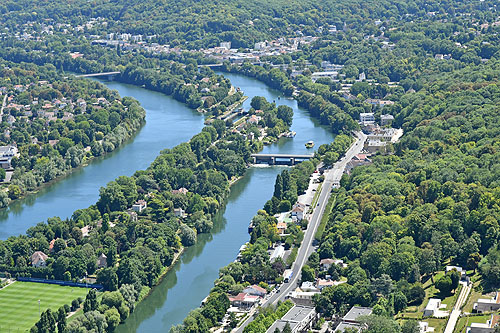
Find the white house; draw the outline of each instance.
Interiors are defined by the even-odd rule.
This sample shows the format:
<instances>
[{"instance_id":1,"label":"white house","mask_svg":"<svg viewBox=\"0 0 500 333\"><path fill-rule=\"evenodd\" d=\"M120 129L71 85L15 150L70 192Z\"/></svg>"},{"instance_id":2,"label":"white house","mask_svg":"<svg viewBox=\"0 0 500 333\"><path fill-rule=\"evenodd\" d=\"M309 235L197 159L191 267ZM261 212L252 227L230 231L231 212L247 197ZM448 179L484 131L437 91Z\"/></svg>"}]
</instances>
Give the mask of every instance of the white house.
<instances>
[{"instance_id":1,"label":"white house","mask_svg":"<svg viewBox=\"0 0 500 333\"><path fill-rule=\"evenodd\" d=\"M291 213L292 218L293 220L294 216L297 221L301 221L304 217L305 207L305 205L297 202L293 207Z\"/></svg>"},{"instance_id":2,"label":"white house","mask_svg":"<svg viewBox=\"0 0 500 333\"><path fill-rule=\"evenodd\" d=\"M370 112L368 113L360 113L360 114L359 118L361 123L365 124L366 123L373 123L375 121L374 114L375 113Z\"/></svg>"},{"instance_id":3,"label":"white house","mask_svg":"<svg viewBox=\"0 0 500 333\"><path fill-rule=\"evenodd\" d=\"M181 217L181 218L185 217L185 211L181 208L174 208L174 216L177 217Z\"/></svg>"},{"instance_id":4,"label":"white house","mask_svg":"<svg viewBox=\"0 0 500 333\"><path fill-rule=\"evenodd\" d=\"M435 312L438 311L441 305L441 299L431 298L423 311L423 316L426 317L430 316L434 316Z\"/></svg>"},{"instance_id":5,"label":"white house","mask_svg":"<svg viewBox=\"0 0 500 333\"><path fill-rule=\"evenodd\" d=\"M450 271L455 269L460 275L462 280L465 279L466 279L466 270L459 266L453 266L449 265L451 266L446 266L446 268L445 270L447 274Z\"/></svg>"},{"instance_id":6,"label":"white house","mask_svg":"<svg viewBox=\"0 0 500 333\"><path fill-rule=\"evenodd\" d=\"M132 210L133 210L140 213L141 212L146 208L147 208L147 204L145 200L139 200L132 206Z\"/></svg>"}]
</instances>

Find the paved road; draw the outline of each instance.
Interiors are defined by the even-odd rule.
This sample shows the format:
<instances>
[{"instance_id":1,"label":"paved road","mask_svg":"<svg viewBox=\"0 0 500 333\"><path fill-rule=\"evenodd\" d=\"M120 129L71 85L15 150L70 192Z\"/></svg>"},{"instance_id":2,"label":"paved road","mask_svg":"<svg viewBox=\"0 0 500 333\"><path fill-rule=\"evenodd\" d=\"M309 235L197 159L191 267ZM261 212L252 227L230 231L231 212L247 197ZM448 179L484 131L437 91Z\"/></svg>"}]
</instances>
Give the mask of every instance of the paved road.
<instances>
[{"instance_id":1,"label":"paved road","mask_svg":"<svg viewBox=\"0 0 500 333\"><path fill-rule=\"evenodd\" d=\"M472 285L463 282L459 282L462 284L462 288L459 296L451 313L445 329L444 333L453 333L454 329L459 318L461 313L461 308L467 299L469 293L471 289Z\"/></svg>"},{"instance_id":2,"label":"paved road","mask_svg":"<svg viewBox=\"0 0 500 333\"><path fill-rule=\"evenodd\" d=\"M292 266L293 274L291 281L282 284L279 291L266 300L262 306L275 305L279 300L283 301L286 295L287 295L296 288L300 279L300 273L302 268L310 255L314 250L313 243L314 236L317 230L322 218L324 210L328 202L331 192L332 185L338 184L342 176L347 163L356 155L360 153L363 148L364 142L367 136L360 132L356 132L356 140L342 159L335 164L332 169L325 172L325 179L321 191L317 205L314 210L304 236L304 239L298 251L296 260ZM239 328L233 330L233 332L243 332L244 328L253 320L253 311L247 319Z\"/></svg>"}]
</instances>

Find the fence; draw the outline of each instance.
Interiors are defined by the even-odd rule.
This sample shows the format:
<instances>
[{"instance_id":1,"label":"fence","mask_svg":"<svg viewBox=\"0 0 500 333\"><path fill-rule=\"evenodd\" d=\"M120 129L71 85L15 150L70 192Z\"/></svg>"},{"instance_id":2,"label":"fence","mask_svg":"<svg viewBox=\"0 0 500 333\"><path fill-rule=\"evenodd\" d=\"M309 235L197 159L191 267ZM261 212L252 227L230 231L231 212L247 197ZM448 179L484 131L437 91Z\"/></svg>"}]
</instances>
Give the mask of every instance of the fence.
<instances>
[{"instance_id":1,"label":"fence","mask_svg":"<svg viewBox=\"0 0 500 333\"><path fill-rule=\"evenodd\" d=\"M94 284L80 283L68 281L52 280L37 278L23 277L19 277L18 276L17 281L28 282L42 283L49 284L54 284L64 286L70 286L75 287L88 288L103 289L103 286L99 284Z\"/></svg>"}]
</instances>

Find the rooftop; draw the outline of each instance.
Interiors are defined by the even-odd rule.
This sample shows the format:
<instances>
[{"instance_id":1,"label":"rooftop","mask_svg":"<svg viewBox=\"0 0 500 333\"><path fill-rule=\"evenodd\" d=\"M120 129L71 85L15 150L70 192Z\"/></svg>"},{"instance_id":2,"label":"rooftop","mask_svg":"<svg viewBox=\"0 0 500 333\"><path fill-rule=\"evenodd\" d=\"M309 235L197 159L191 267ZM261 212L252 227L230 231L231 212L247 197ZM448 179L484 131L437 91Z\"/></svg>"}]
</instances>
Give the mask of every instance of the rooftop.
<instances>
[{"instance_id":1,"label":"rooftop","mask_svg":"<svg viewBox=\"0 0 500 333\"><path fill-rule=\"evenodd\" d=\"M348 321L356 321L358 317L366 315L370 315L372 312L372 308L366 307L361 307L353 306L349 311L343 318L343 320Z\"/></svg>"}]
</instances>

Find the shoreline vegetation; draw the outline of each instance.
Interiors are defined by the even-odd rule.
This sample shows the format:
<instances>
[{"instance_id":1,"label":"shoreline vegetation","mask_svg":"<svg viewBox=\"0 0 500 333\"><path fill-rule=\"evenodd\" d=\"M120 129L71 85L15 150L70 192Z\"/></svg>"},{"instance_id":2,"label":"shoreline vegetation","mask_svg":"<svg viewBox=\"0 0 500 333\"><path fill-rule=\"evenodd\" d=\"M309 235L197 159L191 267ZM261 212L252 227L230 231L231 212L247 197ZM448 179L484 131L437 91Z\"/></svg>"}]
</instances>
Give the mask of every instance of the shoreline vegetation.
<instances>
[{"instance_id":1,"label":"shoreline vegetation","mask_svg":"<svg viewBox=\"0 0 500 333\"><path fill-rule=\"evenodd\" d=\"M134 100L126 97L122 98L108 88L98 82L66 77L53 73L49 65L40 67L30 64L18 64L2 61L4 68L0 83L5 102L2 107L2 120L0 136L0 144L12 150L11 155L3 163L10 174L9 181L2 183L0 193L0 205L6 209L10 203L40 191L43 187L56 183L81 167L85 167L95 159L113 152L136 135L145 122L145 110Z\"/></svg>"},{"instance_id":2,"label":"shoreline vegetation","mask_svg":"<svg viewBox=\"0 0 500 333\"><path fill-rule=\"evenodd\" d=\"M145 297L179 258L183 249L195 243L197 233L209 232L212 227L211 219L223 206L231 184L238 180L247 169L250 153L263 149L258 136L251 140L249 134L256 131L256 123L240 128L239 132L230 132L222 120L216 120L188 142L163 151L145 171L138 171L131 177L120 177L100 190L100 198L96 205L76 211L71 218L64 221L54 218L29 229L26 236L11 237L8 243L1 244L17 264L13 266L2 263L0 268L14 276L26 276L61 279L74 279L83 275L79 269L86 267L89 274L97 270L97 282L103 285L108 292L125 294L124 288L136 295L118 306L96 308L85 312L86 314L72 320L72 325L80 325L89 318L87 312L98 311L91 316L112 316L115 310L120 312L123 321L140 297ZM251 104L260 109L259 124L267 135L277 135L289 129L294 112L288 107L277 107L261 97ZM148 244L132 246L126 243L140 240L118 238L118 234L142 225L155 229L169 246L163 246L154 241L155 235L147 236ZM22 255L9 246L20 242L28 243L33 250L49 253L45 267L31 267L21 263L27 261L26 254ZM106 255L101 269L97 269L97 256L99 252ZM193 183L190 177L180 178L183 171L202 178ZM140 209L136 212L129 209L133 205L144 205L144 209ZM204 165L209 161L215 169L207 169ZM149 288L146 294L141 293L142 286ZM131 263L140 259L142 269L138 271L139 262Z\"/></svg>"}]
</instances>

